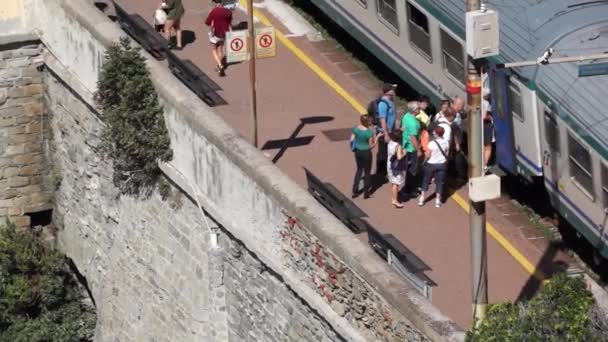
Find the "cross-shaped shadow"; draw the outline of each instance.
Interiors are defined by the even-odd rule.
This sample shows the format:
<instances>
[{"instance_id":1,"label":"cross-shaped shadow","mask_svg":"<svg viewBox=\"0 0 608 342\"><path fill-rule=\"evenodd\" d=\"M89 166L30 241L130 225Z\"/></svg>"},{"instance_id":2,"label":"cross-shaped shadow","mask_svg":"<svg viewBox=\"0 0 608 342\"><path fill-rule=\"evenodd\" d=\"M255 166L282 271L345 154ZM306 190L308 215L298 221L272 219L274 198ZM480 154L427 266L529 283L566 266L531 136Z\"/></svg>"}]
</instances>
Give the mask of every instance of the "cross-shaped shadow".
<instances>
[{"instance_id":1,"label":"cross-shaped shadow","mask_svg":"<svg viewBox=\"0 0 608 342\"><path fill-rule=\"evenodd\" d=\"M297 137L306 124L314 124L327 122L335 120L332 116L312 116L308 117L300 118L300 123L288 138L276 140L269 140L262 146L262 150L279 149L279 150L271 162L276 163L281 158L287 149L291 147L304 146L310 144L314 138L314 136Z\"/></svg>"}]
</instances>

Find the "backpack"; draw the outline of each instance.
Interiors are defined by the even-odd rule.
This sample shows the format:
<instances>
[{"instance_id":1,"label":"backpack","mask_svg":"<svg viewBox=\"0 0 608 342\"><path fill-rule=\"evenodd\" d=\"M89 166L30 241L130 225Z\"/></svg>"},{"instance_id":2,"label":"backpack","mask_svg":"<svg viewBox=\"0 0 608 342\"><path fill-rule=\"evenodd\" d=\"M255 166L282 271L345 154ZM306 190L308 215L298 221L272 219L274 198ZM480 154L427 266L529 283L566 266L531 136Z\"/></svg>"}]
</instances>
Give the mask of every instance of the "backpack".
<instances>
[{"instance_id":1,"label":"backpack","mask_svg":"<svg viewBox=\"0 0 608 342\"><path fill-rule=\"evenodd\" d=\"M377 126L380 124L378 114L378 106L380 102L384 102L387 106L389 105L387 101L382 98L382 96L380 96L369 103L367 107L367 115L371 116L372 118L373 125Z\"/></svg>"}]
</instances>

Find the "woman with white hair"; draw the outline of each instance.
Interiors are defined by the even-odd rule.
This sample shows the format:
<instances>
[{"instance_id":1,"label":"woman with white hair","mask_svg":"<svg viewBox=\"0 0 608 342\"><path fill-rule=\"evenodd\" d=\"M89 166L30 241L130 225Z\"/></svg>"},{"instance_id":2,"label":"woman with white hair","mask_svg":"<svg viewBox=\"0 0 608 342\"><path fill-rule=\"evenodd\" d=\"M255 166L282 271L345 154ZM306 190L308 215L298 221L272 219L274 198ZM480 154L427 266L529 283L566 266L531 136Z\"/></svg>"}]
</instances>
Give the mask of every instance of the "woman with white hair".
<instances>
[{"instance_id":1,"label":"woman with white hair","mask_svg":"<svg viewBox=\"0 0 608 342\"><path fill-rule=\"evenodd\" d=\"M422 149L419 138L420 128L421 128L420 123L416 117L420 110L420 104L416 101L411 101L407 103L408 112L404 114L401 121L402 137L402 146L405 150L407 154L408 174L406 178L412 177L406 181L404 188L405 193L413 194L416 184L414 177L416 176L418 164L417 161L422 155Z\"/></svg>"}]
</instances>

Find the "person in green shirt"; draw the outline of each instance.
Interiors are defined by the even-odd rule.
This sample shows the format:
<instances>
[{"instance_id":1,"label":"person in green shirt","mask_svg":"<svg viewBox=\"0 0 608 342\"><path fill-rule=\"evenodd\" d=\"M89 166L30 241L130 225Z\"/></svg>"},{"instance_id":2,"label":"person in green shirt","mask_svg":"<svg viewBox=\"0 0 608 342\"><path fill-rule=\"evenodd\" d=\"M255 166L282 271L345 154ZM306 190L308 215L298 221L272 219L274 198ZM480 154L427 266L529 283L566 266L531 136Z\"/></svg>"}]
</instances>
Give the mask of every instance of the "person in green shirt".
<instances>
[{"instance_id":1,"label":"person in green shirt","mask_svg":"<svg viewBox=\"0 0 608 342\"><path fill-rule=\"evenodd\" d=\"M408 167L408 171L406 177L406 183L403 188L405 193L412 192L412 190L415 186L416 180L413 178L417 175L418 160L422 155L422 150L419 138L419 135L421 127L420 123L416 117L419 114L420 110L419 102L415 101L411 101L407 103L408 108L408 112L404 114L401 121L402 139L402 145L407 153ZM409 178L412 180L407 180Z\"/></svg>"},{"instance_id":2,"label":"person in green shirt","mask_svg":"<svg viewBox=\"0 0 608 342\"><path fill-rule=\"evenodd\" d=\"M176 36L176 42L175 46L177 50L182 50L182 40L181 19L185 12L182 2L182 0L164 0L161 5L161 9L163 9L167 14L164 29L164 34L166 39L170 42L171 34L171 29L175 30ZM173 43L169 43L170 48L174 47Z\"/></svg>"},{"instance_id":3,"label":"person in green shirt","mask_svg":"<svg viewBox=\"0 0 608 342\"><path fill-rule=\"evenodd\" d=\"M354 154L357 167L353 183L352 192L352 198L356 198L362 193L364 193L364 198L369 198L371 189L370 177L372 161L372 154L371 150L376 146L376 139L373 128L372 119L369 115L362 115L360 118L360 124L353 128L350 139L351 144ZM363 190L359 191L359 185L362 175L364 180L364 185Z\"/></svg>"}]
</instances>

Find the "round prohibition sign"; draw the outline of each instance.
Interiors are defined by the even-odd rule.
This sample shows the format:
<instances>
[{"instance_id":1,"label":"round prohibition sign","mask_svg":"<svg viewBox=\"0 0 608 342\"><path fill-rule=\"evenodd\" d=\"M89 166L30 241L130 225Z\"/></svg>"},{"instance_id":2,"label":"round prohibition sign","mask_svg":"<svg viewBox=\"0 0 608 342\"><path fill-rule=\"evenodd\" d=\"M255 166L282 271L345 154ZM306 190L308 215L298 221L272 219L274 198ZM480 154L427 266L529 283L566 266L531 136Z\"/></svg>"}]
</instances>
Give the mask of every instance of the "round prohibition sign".
<instances>
[{"instance_id":1,"label":"round prohibition sign","mask_svg":"<svg viewBox=\"0 0 608 342\"><path fill-rule=\"evenodd\" d=\"M230 43L230 47L232 51L237 52L241 50L243 48L244 44L241 38L234 38Z\"/></svg>"},{"instance_id":2,"label":"round prohibition sign","mask_svg":"<svg viewBox=\"0 0 608 342\"><path fill-rule=\"evenodd\" d=\"M259 45L264 48L267 48L271 46L273 41L273 40L272 36L268 34L263 34L259 39Z\"/></svg>"}]
</instances>

